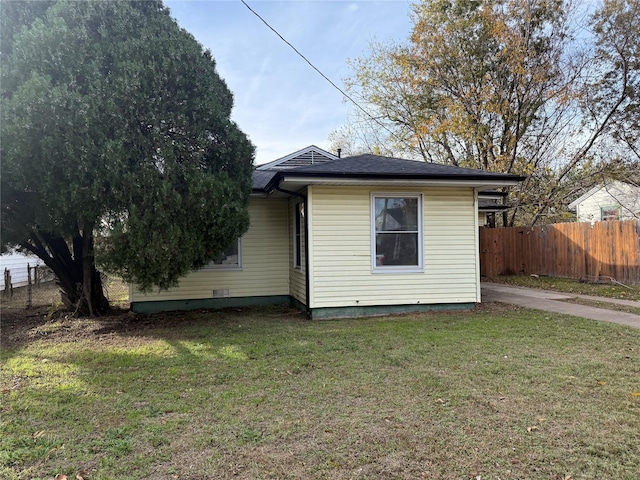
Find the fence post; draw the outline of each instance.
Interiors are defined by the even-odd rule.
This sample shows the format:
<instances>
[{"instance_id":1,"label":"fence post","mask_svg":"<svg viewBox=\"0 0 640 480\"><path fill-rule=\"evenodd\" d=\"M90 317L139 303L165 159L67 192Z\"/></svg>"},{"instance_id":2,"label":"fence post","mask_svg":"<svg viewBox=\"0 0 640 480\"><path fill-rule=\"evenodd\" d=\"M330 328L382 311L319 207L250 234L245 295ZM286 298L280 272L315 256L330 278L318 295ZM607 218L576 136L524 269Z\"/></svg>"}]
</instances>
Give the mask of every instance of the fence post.
<instances>
[{"instance_id":1,"label":"fence post","mask_svg":"<svg viewBox=\"0 0 640 480\"><path fill-rule=\"evenodd\" d=\"M13 296L13 289L11 281L11 274L9 269L5 267L4 274L4 292L5 298L7 297L12 298Z\"/></svg>"},{"instance_id":2,"label":"fence post","mask_svg":"<svg viewBox=\"0 0 640 480\"><path fill-rule=\"evenodd\" d=\"M28 281L27 290L27 308L30 308L32 305L32 287L31 268L29 262L27 265L28 274L27 277Z\"/></svg>"}]
</instances>

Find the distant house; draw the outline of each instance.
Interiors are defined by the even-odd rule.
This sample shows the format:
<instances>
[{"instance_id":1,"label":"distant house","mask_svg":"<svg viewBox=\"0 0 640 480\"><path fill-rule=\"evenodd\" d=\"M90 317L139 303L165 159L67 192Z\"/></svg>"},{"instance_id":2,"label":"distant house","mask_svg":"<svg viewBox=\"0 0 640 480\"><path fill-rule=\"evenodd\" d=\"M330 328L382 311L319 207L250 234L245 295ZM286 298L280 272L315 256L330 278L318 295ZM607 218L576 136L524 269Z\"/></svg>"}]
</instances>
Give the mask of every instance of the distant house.
<instances>
[{"instance_id":1,"label":"distant house","mask_svg":"<svg viewBox=\"0 0 640 480\"><path fill-rule=\"evenodd\" d=\"M578 222L589 222L613 220L624 220L638 218L640 217L640 187L619 181L613 181L606 184L596 186L569 204L568 209L576 212Z\"/></svg>"},{"instance_id":2,"label":"distant house","mask_svg":"<svg viewBox=\"0 0 640 480\"><path fill-rule=\"evenodd\" d=\"M480 301L478 191L515 185L524 178L518 176L373 155L340 158L315 146L311 146L254 169L252 194L249 202L250 226L246 234L231 245L225 254L206 267L183 278L177 288L144 294L133 287L131 293L132 309L136 312L265 304L292 304L302 309L312 318L342 317L433 309L469 308Z\"/></svg>"},{"instance_id":3,"label":"distant house","mask_svg":"<svg viewBox=\"0 0 640 480\"><path fill-rule=\"evenodd\" d=\"M37 257L15 252L0 255L0 268L2 271L2 276L0 276L0 290L5 289L5 273L8 272L11 277L11 285L15 288L27 285L28 281L28 266L32 267L44 265L43 264L42 260Z\"/></svg>"}]
</instances>

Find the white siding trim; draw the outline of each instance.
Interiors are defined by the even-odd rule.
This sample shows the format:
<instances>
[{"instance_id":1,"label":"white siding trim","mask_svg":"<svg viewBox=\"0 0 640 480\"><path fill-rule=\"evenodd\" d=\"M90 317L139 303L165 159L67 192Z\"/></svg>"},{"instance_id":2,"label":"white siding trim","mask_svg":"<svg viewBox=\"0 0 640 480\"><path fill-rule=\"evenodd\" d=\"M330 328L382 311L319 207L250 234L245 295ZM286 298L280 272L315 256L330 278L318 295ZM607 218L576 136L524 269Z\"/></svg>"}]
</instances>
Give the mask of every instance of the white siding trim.
<instances>
[{"instance_id":1,"label":"white siding trim","mask_svg":"<svg viewBox=\"0 0 640 480\"><path fill-rule=\"evenodd\" d=\"M314 308L315 299L314 290L314 276L315 274L313 257L314 253L313 214L313 186L308 186L306 193L306 203L307 218L305 218L305 227L308 233L308 239L305 243L306 252L305 253L307 261L305 260L307 270L308 268L308 274L304 280L309 282L307 290L308 294L307 303L307 308Z\"/></svg>"},{"instance_id":2,"label":"white siding trim","mask_svg":"<svg viewBox=\"0 0 640 480\"><path fill-rule=\"evenodd\" d=\"M475 240L476 272L476 303L481 303L481 296L480 259L479 250L480 246L479 241L479 215L477 214L478 210L478 190L474 188L474 199L473 197L474 209L477 215L474 215L475 221L474 229L475 235Z\"/></svg>"}]
</instances>

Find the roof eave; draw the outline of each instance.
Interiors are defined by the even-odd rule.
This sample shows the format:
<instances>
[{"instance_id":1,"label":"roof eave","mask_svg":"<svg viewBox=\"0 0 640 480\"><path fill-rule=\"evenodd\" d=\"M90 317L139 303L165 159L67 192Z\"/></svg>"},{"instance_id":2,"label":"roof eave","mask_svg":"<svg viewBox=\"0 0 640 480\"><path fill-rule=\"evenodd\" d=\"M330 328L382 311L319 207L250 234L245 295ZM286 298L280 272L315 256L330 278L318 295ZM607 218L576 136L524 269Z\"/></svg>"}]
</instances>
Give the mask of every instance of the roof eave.
<instances>
[{"instance_id":1,"label":"roof eave","mask_svg":"<svg viewBox=\"0 0 640 480\"><path fill-rule=\"evenodd\" d=\"M523 177L510 178L483 176L470 176L466 177L460 176L432 176L418 177L414 175L408 176L353 176L349 175L313 176L292 176L285 173L279 178L272 179L280 183L295 183L309 185L332 185L353 186L368 185L413 186L455 186L481 188L492 188L516 185L524 179Z\"/></svg>"},{"instance_id":2,"label":"roof eave","mask_svg":"<svg viewBox=\"0 0 640 480\"><path fill-rule=\"evenodd\" d=\"M337 173L333 174L296 174L290 171L278 171L260 191L268 195L283 184L296 184L298 188L286 188L290 190L297 190L308 185L363 186L361 185L382 186L392 186L423 187L427 186L442 187L456 187L479 188L483 189L515 186L527 177L505 174L468 176L454 175L427 175L423 176L409 175L354 174Z\"/></svg>"}]
</instances>

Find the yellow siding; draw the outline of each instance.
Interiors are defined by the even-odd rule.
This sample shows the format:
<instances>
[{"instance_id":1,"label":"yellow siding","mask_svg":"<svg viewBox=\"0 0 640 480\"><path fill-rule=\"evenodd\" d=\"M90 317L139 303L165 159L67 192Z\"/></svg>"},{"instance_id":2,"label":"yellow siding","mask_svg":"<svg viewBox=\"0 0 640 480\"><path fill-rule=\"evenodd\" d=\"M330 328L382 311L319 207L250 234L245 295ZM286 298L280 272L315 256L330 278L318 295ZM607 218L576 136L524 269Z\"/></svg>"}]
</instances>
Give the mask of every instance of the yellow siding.
<instances>
[{"instance_id":1,"label":"yellow siding","mask_svg":"<svg viewBox=\"0 0 640 480\"><path fill-rule=\"evenodd\" d=\"M288 277L290 254L289 256L288 217L287 200L271 199L252 199L249 204L249 210L251 222L249 229L242 239L242 271L205 270L194 272L181 279L179 286L166 291L143 294L133 287L130 296L132 302L197 299L212 298L212 289L229 289L229 297L241 297L283 295L289 295Z\"/></svg>"},{"instance_id":2,"label":"yellow siding","mask_svg":"<svg viewBox=\"0 0 640 480\"><path fill-rule=\"evenodd\" d=\"M306 241L303 234L301 238L301 268L294 268L293 256L294 244L293 238L294 236L294 219L296 204L302 200L296 197L292 197L289 201L288 216L288 222L289 228L287 229L288 235L289 268L290 288L289 294L298 301L306 305ZM304 233L306 218L302 218L302 228Z\"/></svg>"},{"instance_id":3,"label":"yellow siding","mask_svg":"<svg viewBox=\"0 0 640 480\"><path fill-rule=\"evenodd\" d=\"M477 302L477 235L474 193L471 188L383 189L368 187L343 187L313 186L310 203L312 224L310 235L312 256L311 265L314 276L311 308L359 306ZM423 194L424 236L424 273L372 273L371 252L370 192L419 192Z\"/></svg>"}]
</instances>

